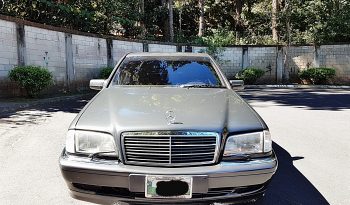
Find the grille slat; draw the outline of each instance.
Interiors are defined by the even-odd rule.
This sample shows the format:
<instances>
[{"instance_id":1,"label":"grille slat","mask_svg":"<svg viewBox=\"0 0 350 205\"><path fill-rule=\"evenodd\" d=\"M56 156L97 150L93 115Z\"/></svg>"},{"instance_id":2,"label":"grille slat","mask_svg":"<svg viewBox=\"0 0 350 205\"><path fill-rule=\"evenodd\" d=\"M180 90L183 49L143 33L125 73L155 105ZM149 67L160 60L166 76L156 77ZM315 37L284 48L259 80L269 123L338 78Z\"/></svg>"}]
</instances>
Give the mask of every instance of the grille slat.
<instances>
[{"instance_id":1,"label":"grille slat","mask_svg":"<svg viewBox=\"0 0 350 205\"><path fill-rule=\"evenodd\" d=\"M150 162L155 162L164 163L168 164L167 163L170 161L166 159L165 160L159 159L143 159L130 157L129 160L132 160L130 161L135 160L133 161L147 162L147 163Z\"/></svg>"},{"instance_id":2,"label":"grille slat","mask_svg":"<svg viewBox=\"0 0 350 205\"><path fill-rule=\"evenodd\" d=\"M186 165L199 163L203 164L201 162L205 161L207 159L190 159L192 160L188 160ZM173 160L172 163L180 163L185 159L180 159L182 160ZM209 161L208 158L207 161Z\"/></svg>"},{"instance_id":3,"label":"grille slat","mask_svg":"<svg viewBox=\"0 0 350 205\"><path fill-rule=\"evenodd\" d=\"M208 144L214 144L215 146L215 140L214 142L212 141L205 141L197 142L190 141L186 142L172 142L172 144L177 145L185 145L189 144L192 145L205 143Z\"/></svg>"},{"instance_id":4,"label":"grille slat","mask_svg":"<svg viewBox=\"0 0 350 205\"><path fill-rule=\"evenodd\" d=\"M181 145L183 144L175 144L171 146L174 147L180 147L184 146L187 147L185 146L194 147L192 146L201 147L205 147L216 146L216 144L205 144L207 145L199 144L190 144L192 145L186 144Z\"/></svg>"},{"instance_id":5,"label":"grille slat","mask_svg":"<svg viewBox=\"0 0 350 205\"><path fill-rule=\"evenodd\" d=\"M169 151L168 154L164 153L158 153L144 152L145 153L137 152L131 152L127 151L126 154L129 155L139 155L143 156L143 155L147 156L151 155L156 156L169 156Z\"/></svg>"},{"instance_id":6,"label":"grille slat","mask_svg":"<svg viewBox=\"0 0 350 205\"><path fill-rule=\"evenodd\" d=\"M149 150L143 149L137 148L139 149L132 148L128 148L128 151L133 152L140 152L155 153L169 153L169 151L167 150Z\"/></svg>"},{"instance_id":7,"label":"grille slat","mask_svg":"<svg viewBox=\"0 0 350 205\"><path fill-rule=\"evenodd\" d=\"M171 155L172 157L177 156L193 156L197 155L204 156L208 155L211 156L214 154L212 153L182 153L174 154L172 153Z\"/></svg>"},{"instance_id":8,"label":"grille slat","mask_svg":"<svg viewBox=\"0 0 350 205\"><path fill-rule=\"evenodd\" d=\"M169 157L167 156L158 156L150 155L147 157L142 156L144 155L128 155L128 159L133 158L138 158L147 160L148 159L154 159L165 160L169 161Z\"/></svg>"},{"instance_id":9,"label":"grille slat","mask_svg":"<svg viewBox=\"0 0 350 205\"><path fill-rule=\"evenodd\" d=\"M176 133L172 132L128 132L122 134L123 151L125 156L125 162L128 164L155 165L164 166L175 166L190 165L209 164L215 162L219 139L219 135L217 133L205 132L180 132Z\"/></svg>"},{"instance_id":10,"label":"grille slat","mask_svg":"<svg viewBox=\"0 0 350 205\"><path fill-rule=\"evenodd\" d=\"M169 144L138 144L140 148L141 147L145 146L152 147L158 147L156 146L165 147L169 147ZM128 145L137 146L134 144L130 144L132 143L128 144L128 143L124 145Z\"/></svg>"},{"instance_id":11,"label":"grille slat","mask_svg":"<svg viewBox=\"0 0 350 205\"><path fill-rule=\"evenodd\" d=\"M172 148L172 151L195 151L193 152L201 151L205 151L207 152L212 149L214 151L216 147L215 145L211 145L213 146L209 146L204 149L202 148L204 147L197 147L181 146L176 146Z\"/></svg>"},{"instance_id":12,"label":"grille slat","mask_svg":"<svg viewBox=\"0 0 350 205\"><path fill-rule=\"evenodd\" d=\"M137 140L133 141L129 140L131 141L127 141L124 143L131 144L137 143L140 144L159 144L163 145L163 144L167 145L170 143L166 141L162 142L158 141L155 142L151 141L143 141Z\"/></svg>"}]
</instances>

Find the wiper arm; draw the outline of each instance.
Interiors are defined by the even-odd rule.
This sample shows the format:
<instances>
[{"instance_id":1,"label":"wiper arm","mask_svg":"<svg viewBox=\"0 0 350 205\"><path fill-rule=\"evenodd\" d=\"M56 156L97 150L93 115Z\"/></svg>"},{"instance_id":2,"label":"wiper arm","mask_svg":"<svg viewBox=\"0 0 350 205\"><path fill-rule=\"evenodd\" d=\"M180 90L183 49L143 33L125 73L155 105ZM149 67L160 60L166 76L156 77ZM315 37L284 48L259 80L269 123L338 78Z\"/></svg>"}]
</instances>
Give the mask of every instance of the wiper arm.
<instances>
[{"instance_id":1,"label":"wiper arm","mask_svg":"<svg viewBox=\"0 0 350 205\"><path fill-rule=\"evenodd\" d=\"M94 158L101 156L103 156L104 155L105 156L116 157L118 158L118 156L115 151L110 151L106 152L98 152L90 154L88 157L92 159L90 160L94 160ZM106 155L103 154L110 154L111 155Z\"/></svg>"}]
</instances>

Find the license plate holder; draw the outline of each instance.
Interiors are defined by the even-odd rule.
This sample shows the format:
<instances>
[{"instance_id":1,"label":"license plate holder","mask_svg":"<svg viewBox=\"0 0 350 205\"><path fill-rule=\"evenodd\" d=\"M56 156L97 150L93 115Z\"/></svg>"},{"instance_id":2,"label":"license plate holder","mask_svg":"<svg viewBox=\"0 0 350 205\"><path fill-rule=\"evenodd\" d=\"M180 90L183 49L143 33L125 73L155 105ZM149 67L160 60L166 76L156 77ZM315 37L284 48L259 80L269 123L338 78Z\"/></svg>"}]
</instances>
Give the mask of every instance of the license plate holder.
<instances>
[{"instance_id":1,"label":"license plate holder","mask_svg":"<svg viewBox=\"0 0 350 205\"><path fill-rule=\"evenodd\" d=\"M180 176L178 175L174 176L162 175L146 175L145 180L145 197L148 198L192 198L192 186L193 180L191 176Z\"/></svg>"}]
</instances>

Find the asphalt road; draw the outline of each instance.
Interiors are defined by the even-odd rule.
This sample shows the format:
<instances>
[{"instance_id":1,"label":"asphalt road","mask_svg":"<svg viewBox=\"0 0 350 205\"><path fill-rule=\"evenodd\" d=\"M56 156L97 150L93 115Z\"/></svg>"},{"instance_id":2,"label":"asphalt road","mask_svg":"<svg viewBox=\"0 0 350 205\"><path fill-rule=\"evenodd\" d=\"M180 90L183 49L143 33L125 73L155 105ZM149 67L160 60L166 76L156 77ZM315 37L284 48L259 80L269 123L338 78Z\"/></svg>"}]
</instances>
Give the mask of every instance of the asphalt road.
<instances>
[{"instance_id":1,"label":"asphalt road","mask_svg":"<svg viewBox=\"0 0 350 205\"><path fill-rule=\"evenodd\" d=\"M350 205L350 133L350 91L340 90L264 89L266 90L248 90L240 92L267 122L273 135L275 150L279 160L279 168L270 185L263 204L300 205L298 204L313 205L331 204L340 205ZM71 121L88 100L83 98L78 100L70 100L58 103L53 103L0 116L0 205L15 204L88 204L70 198L58 166L58 157L64 145L66 129Z\"/></svg>"}]
</instances>

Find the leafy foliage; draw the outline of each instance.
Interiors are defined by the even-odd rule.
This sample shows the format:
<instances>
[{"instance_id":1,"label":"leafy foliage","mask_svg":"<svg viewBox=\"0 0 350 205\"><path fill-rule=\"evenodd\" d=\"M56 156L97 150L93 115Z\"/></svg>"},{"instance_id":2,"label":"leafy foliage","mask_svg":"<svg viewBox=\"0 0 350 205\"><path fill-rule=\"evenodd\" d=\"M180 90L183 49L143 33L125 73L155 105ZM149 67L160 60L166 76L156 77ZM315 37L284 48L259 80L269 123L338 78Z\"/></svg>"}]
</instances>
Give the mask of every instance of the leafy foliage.
<instances>
[{"instance_id":1,"label":"leafy foliage","mask_svg":"<svg viewBox=\"0 0 350 205\"><path fill-rule=\"evenodd\" d=\"M272 40L271 21L272 0L204 0L205 24L204 40L198 42L197 35L198 31L200 11L197 0L174 0L174 19L175 42L187 43L200 42L204 45L215 41L215 45L224 44L288 44L314 44L344 42L350 41L350 0L334 0L330 1L320 0L278 0L280 8L277 15L279 38L278 42ZM0 13L32 21L55 26L61 26L81 31L102 34L111 34L131 38L138 38L161 41L169 41L169 11L167 5L167 0L72 0L34 0L28 1L20 0L7 0L0 3ZM144 10L140 9L143 3Z\"/></svg>"},{"instance_id":2,"label":"leafy foliage","mask_svg":"<svg viewBox=\"0 0 350 205\"><path fill-rule=\"evenodd\" d=\"M113 70L113 68L109 67L105 67L101 69L99 77L102 79L107 79L109 77Z\"/></svg>"},{"instance_id":3,"label":"leafy foliage","mask_svg":"<svg viewBox=\"0 0 350 205\"><path fill-rule=\"evenodd\" d=\"M9 73L9 77L12 81L16 81L19 85L22 88L26 90L29 97L37 97L40 92L41 91L46 88L50 85L52 84L52 75L47 69L36 66L19 66L12 69Z\"/></svg>"},{"instance_id":4,"label":"leafy foliage","mask_svg":"<svg viewBox=\"0 0 350 205\"><path fill-rule=\"evenodd\" d=\"M304 80L306 80L312 83L313 84L328 84L331 79L336 76L336 72L334 68L308 68L310 69L303 70L298 73L299 77Z\"/></svg>"},{"instance_id":5,"label":"leafy foliage","mask_svg":"<svg viewBox=\"0 0 350 205\"><path fill-rule=\"evenodd\" d=\"M242 70L238 73L237 73L235 77L238 79L243 80L245 84L255 84L258 79L262 77L265 73L265 71L264 70L252 67L249 67Z\"/></svg>"},{"instance_id":6,"label":"leafy foliage","mask_svg":"<svg viewBox=\"0 0 350 205\"><path fill-rule=\"evenodd\" d=\"M136 36L134 26L139 17L137 8L134 7L134 3L138 4L136 0L120 0L116 1L102 0L79 0L81 1L70 0L64 1L67 3L57 3L60 1L46 0L18 1L17 0L7 0L1 9L0 13L45 24L48 24L56 26L61 26L82 31L103 34L109 34L113 30L116 32L125 33L131 36Z\"/></svg>"}]
</instances>

